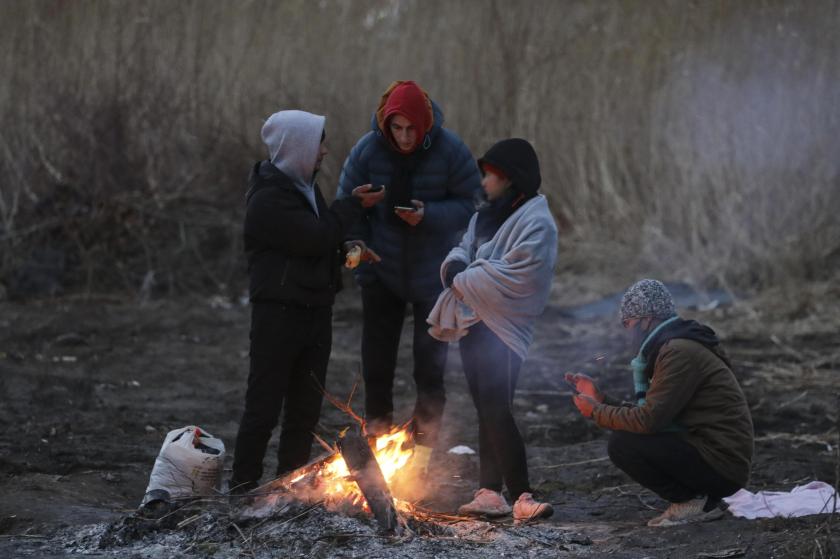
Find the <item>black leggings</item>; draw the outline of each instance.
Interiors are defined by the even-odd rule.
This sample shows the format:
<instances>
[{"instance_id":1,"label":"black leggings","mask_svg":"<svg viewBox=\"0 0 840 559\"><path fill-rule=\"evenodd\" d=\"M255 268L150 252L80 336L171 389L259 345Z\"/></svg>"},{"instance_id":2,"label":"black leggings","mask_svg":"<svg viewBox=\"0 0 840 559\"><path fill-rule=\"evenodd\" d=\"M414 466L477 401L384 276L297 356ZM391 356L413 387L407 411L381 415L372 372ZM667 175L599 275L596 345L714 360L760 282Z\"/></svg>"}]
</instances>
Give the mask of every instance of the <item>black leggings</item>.
<instances>
[{"instance_id":1,"label":"black leggings","mask_svg":"<svg viewBox=\"0 0 840 559\"><path fill-rule=\"evenodd\" d=\"M706 496L714 500L731 495L740 489L739 485L724 478L706 463L697 450L680 435L676 433L639 434L622 431L614 431L608 441L608 454L613 463L641 485L649 489L667 501L674 503L686 502L699 496Z\"/></svg>"},{"instance_id":2,"label":"black leggings","mask_svg":"<svg viewBox=\"0 0 840 559\"><path fill-rule=\"evenodd\" d=\"M512 414L512 402L522 360L495 335L482 321L470 327L467 335L459 341L462 363L472 398L478 414L479 432L480 487L500 492L504 483L507 487L511 500L515 502L523 492L530 492L525 446Z\"/></svg>"}]
</instances>

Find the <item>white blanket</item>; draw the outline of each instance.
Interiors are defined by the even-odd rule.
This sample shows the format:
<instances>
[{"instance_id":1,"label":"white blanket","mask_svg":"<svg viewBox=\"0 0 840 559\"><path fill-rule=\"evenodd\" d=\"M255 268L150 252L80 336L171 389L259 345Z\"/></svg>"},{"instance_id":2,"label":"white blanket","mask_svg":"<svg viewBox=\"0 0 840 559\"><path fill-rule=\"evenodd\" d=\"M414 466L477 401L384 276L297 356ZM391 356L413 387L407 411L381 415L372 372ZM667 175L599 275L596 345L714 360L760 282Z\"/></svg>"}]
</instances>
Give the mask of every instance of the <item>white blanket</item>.
<instances>
[{"instance_id":1,"label":"white blanket","mask_svg":"<svg viewBox=\"0 0 840 559\"><path fill-rule=\"evenodd\" d=\"M833 487L823 482L815 481L802 486L798 486L788 492L761 491L755 494L743 489L724 499L729 506L728 510L735 516L751 519L777 517L794 517L817 514L831 513L836 508L840 512L840 501Z\"/></svg>"},{"instance_id":2,"label":"white blanket","mask_svg":"<svg viewBox=\"0 0 840 559\"><path fill-rule=\"evenodd\" d=\"M458 301L450 288L442 292L428 318L430 335L442 341L454 341L467 334L469 326L481 321L524 361L533 336L533 324L545 307L551 286L557 251L557 229L544 196L538 195L525 203L505 220L493 237L472 253L477 215L473 216L459 245L453 248L441 266L441 281L445 279L446 267L455 260L467 264L467 268L456 276L453 284L463 295L463 301Z\"/></svg>"}]
</instances>

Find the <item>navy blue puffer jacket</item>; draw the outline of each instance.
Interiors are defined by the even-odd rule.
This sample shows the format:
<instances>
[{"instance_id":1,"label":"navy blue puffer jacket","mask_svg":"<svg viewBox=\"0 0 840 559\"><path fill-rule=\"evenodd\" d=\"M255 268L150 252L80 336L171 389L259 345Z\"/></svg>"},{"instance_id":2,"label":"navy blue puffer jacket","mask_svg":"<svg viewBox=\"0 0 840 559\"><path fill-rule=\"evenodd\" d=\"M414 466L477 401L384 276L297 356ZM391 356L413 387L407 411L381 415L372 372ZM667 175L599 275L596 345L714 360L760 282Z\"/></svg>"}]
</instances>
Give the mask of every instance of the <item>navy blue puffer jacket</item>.
<instances>
[{"instance_id":1,"label":"navy blue puffer jacket","mask_svg":"<svg viewBox=\"0 0 840 559\"><path fill-rule=\"evenodd\" d=\"M442 127L444 117L437 104L432 102L434 123L418 150L427 150L412 176L412 198L424 202L424 218L414 227L385 215L390 211L383 202L366 211L362 224L352 237L364 240L383 260L376 264L361 264L355 271L357 282L363 286L379 281L396 295L408 301L419 301L436 297L442 289L439 272L442 261L464 232L474 211L474 195L480 187L480 173L471 152L456 134ZM344 164L339 183L337 198L349 197L355 187L366 184L383 185L387 188L394 170L393 148L378 124L374 113L370 131L362 137L352 149Z\"/></svg>"}]
</instances>

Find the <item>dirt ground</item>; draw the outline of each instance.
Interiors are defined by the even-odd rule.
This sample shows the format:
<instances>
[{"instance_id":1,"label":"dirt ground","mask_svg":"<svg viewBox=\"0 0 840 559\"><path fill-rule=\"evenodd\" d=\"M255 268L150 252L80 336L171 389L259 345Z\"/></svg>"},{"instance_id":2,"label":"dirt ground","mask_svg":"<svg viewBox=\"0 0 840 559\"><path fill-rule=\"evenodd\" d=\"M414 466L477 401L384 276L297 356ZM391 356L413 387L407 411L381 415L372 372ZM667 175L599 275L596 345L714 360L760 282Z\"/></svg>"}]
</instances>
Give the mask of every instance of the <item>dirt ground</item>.
<instances>
[{"instance_id":1,"label":"dirt ground","mask_svg":"<svg viewBox=\"0 0 840 559\"><path fill-rule=\"evenodd\" d=\"M0 302L0 557L60 557L81 555L103 557L402 557L558 556L563 557L834 557L840 547L840 526L826 515L794 519L744 520L729 516L717 522L666 529L647 528L644 523L666 504L628 479L605 458L606 433L579 416L562 381L563 371L579 370L597 377L605 391L629 398L631 383L623 341L613 314L585 318L572 304L586 287L561 278L551 303L538 325L536 339L522 372L514 408L528 448L532 485L555 505L556 515L542 524L515 528L509 520L497 523L469 522L428 530L407 541L378 538L369 520L294 505L259 523L271 533L259 541L246 535L255 523L221 527L218 504L182 527L171 524L129 532L163 436L171 429L194 423L222 438L228 446L227 466L242 406L247 368L248 306L223 297L135 302L104 297L70 298L25 303ZM840 389L840 289L836 282L809 286L793 297L781 290L722 306L713 303L683 312L712 326L723 338L751 406L756 432L756 451L750 490L787 490L815 479L835 484L838 474L838 393ZM454 511L476 489L477 457L447 454L446 449L463 444L477 450L475 415L453 346L447 368L447 402L443 440L431 463L437 485L428 506L436 511ZM358 375L361 309L358 290L351 287L341 293L334 314L334 342L327 389L337 395L348 395ZM404 419L413 402L408 336L404 332L396 385L398 409ZM331 441L351 420L326 402L318 434ZM273 472L275 438L266 461L266 472Z\"/></svg>"}]
</instances>

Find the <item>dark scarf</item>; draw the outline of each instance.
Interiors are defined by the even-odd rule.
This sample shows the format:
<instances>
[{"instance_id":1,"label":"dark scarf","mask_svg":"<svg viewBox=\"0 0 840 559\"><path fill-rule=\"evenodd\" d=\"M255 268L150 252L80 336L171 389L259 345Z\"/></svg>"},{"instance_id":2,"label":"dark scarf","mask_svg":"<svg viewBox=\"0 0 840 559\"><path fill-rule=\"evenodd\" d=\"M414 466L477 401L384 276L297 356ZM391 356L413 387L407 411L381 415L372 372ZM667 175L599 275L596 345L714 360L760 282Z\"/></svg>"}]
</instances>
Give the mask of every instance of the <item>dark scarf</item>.
<instances>
[{"instance_id":1,"label":"dark scarf","mask_svg":"<svg viewBox=\"0 0 840 559\"><path fill-rule=\"evenodd\" d=\"M510 188L497 199L491 201L487 199L483 190L479 191L476 202L477 215L475 228L473 252L480 246L490 240L506 220L525 200L524 195L515 189Z\"/></svg>"},{"instance_id":2,"label":"dark scarf","mask_svg":"<svg viewBox=\"0 0 840 559\"><path fill-rule=\"evenodd\" d=\"M391 155L393 166L393 170L389 184L386 190L386 201L387 213L391 222L408 226L406 222L396 215L393 210L395 206L413 207L412 200L413 196L412 179L414 173L424 158L427 151L420 147L410 154L398 153L391 147Z\"/></svg>"},{"instance_id":3,"label":"dark scarf","mask_svg":"<svg viewBox=\"0 0 840 559\"><path fill-rule=\"evenodd\" d=\"M717 355L727 366L731 367L729 360L719 347L720 341L712 329L693 320L678 319L669 324L657 333L647 344L642 353L647 365L645 371L647 378L652 378L655 364L659 351L666 342L673 339L688 339L699 343Z\"/></svg>"}]
</instances>

